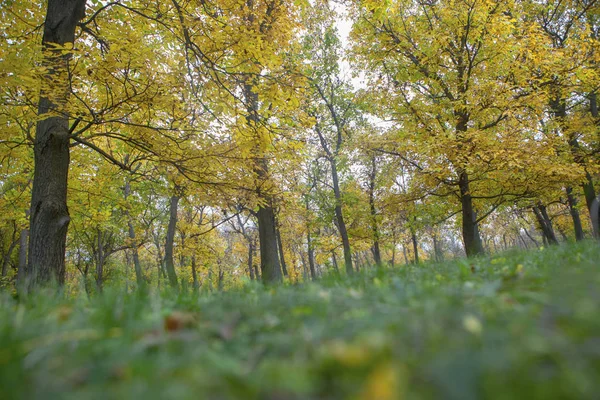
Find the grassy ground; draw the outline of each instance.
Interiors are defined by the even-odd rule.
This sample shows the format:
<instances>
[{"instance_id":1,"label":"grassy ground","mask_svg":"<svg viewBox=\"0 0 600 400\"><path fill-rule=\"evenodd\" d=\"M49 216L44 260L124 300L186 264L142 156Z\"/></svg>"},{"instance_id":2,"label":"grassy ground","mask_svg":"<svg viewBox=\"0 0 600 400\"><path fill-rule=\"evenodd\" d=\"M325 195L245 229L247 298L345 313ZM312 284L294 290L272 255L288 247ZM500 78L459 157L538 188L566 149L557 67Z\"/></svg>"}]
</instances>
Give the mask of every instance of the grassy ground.
<instances>
[{"instance_id":1,"label":"grassy ground","mask_svg":"<svg viewBox=\"0 0 600 400\"><path fill-rule=\"evenodd\" d=\"M249 285L244 290L197 296L171 293L136 295L108 289L104 295L93 299L66 299L59 295L39 295L19 304L8 295L0 297L0 399L26 398L95 399L117 398L122 399L382 399L599 399L600 393L600 245L589 243L522 253L512 253L483 259L365 271L354 278L326 279L317 284L271 288Z\"/></svg>"}]
</instances>

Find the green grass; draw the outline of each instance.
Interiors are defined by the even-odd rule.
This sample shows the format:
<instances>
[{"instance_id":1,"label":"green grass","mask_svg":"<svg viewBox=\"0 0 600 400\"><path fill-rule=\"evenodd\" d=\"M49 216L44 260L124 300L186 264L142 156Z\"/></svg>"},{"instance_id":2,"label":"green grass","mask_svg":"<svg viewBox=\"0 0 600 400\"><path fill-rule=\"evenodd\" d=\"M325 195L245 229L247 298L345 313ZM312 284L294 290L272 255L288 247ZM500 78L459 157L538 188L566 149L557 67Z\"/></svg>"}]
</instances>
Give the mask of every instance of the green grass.
<instances>
[{"instance_id":1,"label":"green grass","mask_svg":"<svg viewBox=\"0 0 600 400\"><path fill-rule=\"evenodd\" d=\"M600 391L600 248L596 242L523 253L511 253L484 259L366 271L352 278L328 278L316 284L267 288L249 284L242 290L202 295L163 293L127 294L113 288L93 299L68 299L60 295L38 295L19 303L6 294L0 298L0 398L121 399L396 399L598 399Z\"/></svg>"}]
</instances>

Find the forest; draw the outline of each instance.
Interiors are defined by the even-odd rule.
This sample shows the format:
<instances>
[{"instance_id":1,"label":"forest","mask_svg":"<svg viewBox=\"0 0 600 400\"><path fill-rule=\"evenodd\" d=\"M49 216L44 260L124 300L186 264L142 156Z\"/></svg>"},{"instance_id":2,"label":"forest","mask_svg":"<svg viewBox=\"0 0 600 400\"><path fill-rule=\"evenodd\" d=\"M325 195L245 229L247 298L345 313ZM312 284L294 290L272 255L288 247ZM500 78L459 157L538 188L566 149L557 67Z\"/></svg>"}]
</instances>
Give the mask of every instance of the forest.
<instances>
[{"instance_id":1,"label":"forest","mask_svg":"<svg viewBox=\"0 0 600 400\"><path fill-rule=\"evenodd\" d=\"M593 310L600 306L600 203L600 68L600 0L0 0L0 398L106 398L194 398L223 399L594 398L600 389L600 328Z\"/></svg>"}]
</instances>

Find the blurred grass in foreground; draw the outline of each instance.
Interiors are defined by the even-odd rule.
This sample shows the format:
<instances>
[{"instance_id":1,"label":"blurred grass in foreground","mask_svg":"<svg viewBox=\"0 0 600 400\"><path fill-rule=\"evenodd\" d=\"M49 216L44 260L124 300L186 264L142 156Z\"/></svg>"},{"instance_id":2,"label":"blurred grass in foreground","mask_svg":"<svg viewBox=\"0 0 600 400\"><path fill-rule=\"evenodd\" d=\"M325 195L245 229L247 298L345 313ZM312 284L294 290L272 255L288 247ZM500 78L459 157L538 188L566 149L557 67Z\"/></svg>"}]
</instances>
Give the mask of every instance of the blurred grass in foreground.
<instances>
[{"instance_id":1,"label":"blurred grass in foreground","mask_svg":"<svg viewBox=\"0 0 600 400\"><path fill-rule=\"evenodd\" d=\"M108 288L101 297L69 299L59 294L39 294L19 303L7 294L0 296L0 399L108 399L354 399L597 399L600 395L600 248L597 243L585 243L522 253L508 253L487 258L369 270L350 278L329 277L313 284L267 288L249 282L244 290L200 295L168 292L139 294Z\"/></svg>"}]
</instances>

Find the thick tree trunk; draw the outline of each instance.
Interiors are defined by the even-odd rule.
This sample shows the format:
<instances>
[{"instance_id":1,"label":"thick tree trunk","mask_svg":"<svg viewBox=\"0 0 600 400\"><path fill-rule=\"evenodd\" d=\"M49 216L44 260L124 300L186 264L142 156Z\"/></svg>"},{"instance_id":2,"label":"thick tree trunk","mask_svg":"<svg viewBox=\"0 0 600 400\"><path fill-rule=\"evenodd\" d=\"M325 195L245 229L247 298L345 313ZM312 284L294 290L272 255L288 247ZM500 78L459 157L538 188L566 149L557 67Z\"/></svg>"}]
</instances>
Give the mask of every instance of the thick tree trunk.
<instances>
[{"instance_id":1,"label":"thick tree trunk","mask_svg":"<svg viewBox=\"0 0 600 400\"><path fill-rule=\"evenodd\" d=\"M274 209L270 206L259 207L257 216L259 231L259 241L261 260L261 274L263 282L268 283L274 283L281 282L282 278L278 251Z\"/></svg>"},{"instance_id":2,"label":"thick tree trunk","mask_svg":"<svg viewBox=\"0 0 600 400\"><path fill-rule=\"evenodd\" d=\"M336 203L335 208L335 213L337 225L342 241L345 265L345 269L348 275L353 273L351 248L342 209L342 204L341 191L339 185L339 179L335 159L331 160L332 177L334 193Z\"/></svg>"},{"instance_id":3,"label":"thick tree trunk","mask_svg":"<svg viewBox=\"0 0 600 400\"><path fill-rule=\"evenodd\" d=\"M42 43L45 51L43 62L48 71L44 77L38 108L39 119L37 123L34 144L34 173L31 204L29 255L27 274L28 284L32 286L53 281L63 285L65 279L65 251L67 230L70 220L67 204L67 184L70 159L69 150L69 116L65 107L69 97L68 61L71 55L61 47L74 42L77 24L85 15L85 0L48 0Z\"/></svg>"},{"instance_id":4,"label":"thick tree trunk","mask_svg":"<svg viewBox=\"0 0 600 400\"><path fill-rule=\"evenodd\" d=\"M580 241L584 239L584 233L579 212L577 208L577 200L573 194L573 189L569 186L566 190L568 204L569 210L573 223L576 240Z\"/></svg>"},{"instance_id":5,"label":"thick tree trunk","mask_svg":"<svg viewBox=\"0 0 600 400\"><path fill-rule=\"evenodd\" d=\"M178 204L180 199L180 195L173 195L170 199L169 215L170 215L165 245L165 254L164 263L169 280L170 287L177 288L178 286L177 275L175 270L174 259L174 241L178 216Z\"/></svg>"},{"instance_id":6,"label":"thick tree trunk","mask_svg":"<svg viewBox=\"0 0 600 400\"><path fill-rule=\"evenodd\" d=\"M470 185L469 178L466 172L464 171L459 174L459 183L462 212L462 234L466 255L469 257L479 255L484 253L481 239L479 234L478 225L470 191Z\"/></svg>"}]
</instances>

